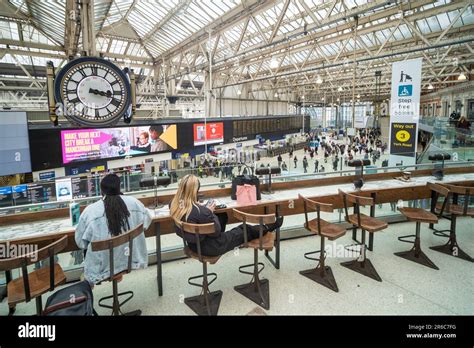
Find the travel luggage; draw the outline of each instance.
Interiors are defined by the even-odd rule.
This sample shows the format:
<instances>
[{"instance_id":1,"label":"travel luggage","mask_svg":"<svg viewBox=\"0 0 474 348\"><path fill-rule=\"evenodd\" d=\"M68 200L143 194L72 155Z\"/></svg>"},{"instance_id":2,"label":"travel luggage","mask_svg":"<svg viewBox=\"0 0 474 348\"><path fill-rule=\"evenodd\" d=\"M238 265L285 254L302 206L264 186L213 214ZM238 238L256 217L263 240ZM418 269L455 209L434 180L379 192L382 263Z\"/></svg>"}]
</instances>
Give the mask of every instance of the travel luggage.
<instances>
[{"instance_id":1,"label":"travel luggage","mask_svg":"<svg viewBox=\"0 0 474 348\"><path fill-rule=\"evenodd\" d=\"M88 281L85 280L57 291L55 293L48 297L44 310L42 314L46 316L92 316L97 314L93 307L93 296L92 289Z\"/></svg>"}]
</instances>

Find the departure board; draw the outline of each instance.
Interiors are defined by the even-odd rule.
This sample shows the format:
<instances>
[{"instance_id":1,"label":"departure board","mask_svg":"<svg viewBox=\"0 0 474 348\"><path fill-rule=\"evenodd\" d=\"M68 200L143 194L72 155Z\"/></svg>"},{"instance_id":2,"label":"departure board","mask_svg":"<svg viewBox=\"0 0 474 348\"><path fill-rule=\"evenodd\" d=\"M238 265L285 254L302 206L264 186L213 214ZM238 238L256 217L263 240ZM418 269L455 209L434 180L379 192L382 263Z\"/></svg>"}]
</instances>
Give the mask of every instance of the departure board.
<instances>
[{"instance_id":1,"label":"departure board","mask_svg":"<svg viewBox=\"0 0 474 348\"><path fill-rule=\"evenodd\" d=\"M50 183L33 183L27 185L27 191L28 199L29 203L40 203L55 200L56 195L54 182Z\"/></svg>"},{"instance_id":2,"label":"departure board","mask_svg":"<svg viewBox=\"0 0 474 348\"><path fill-rule=\"evenodd\" d=\"M72 192L73 198L84 198L89 196L88 180L85 176L83 177L74 177L71 179L72 185Z\"/></svg>"},{"instance_id":3,"label":"departure board","mask_svg":"<svg viewBox=\"0 0 474 348\"><path fill-rule=\"evenodd\" d=\"M89 196L93 197L94 196L99 196L100 194L100 176L98 175L90 175L92 176L88 176L88 181L87 179L88 185L88 192Z\"/></svg>"}]
</instances>

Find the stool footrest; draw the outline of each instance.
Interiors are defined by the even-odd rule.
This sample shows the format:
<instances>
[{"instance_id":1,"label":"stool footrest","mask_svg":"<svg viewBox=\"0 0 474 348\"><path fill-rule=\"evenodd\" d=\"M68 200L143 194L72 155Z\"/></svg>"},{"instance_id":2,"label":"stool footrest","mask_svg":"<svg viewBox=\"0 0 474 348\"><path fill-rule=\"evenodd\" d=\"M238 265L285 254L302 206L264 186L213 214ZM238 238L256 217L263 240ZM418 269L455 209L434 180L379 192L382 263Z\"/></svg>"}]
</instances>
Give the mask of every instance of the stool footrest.
<instances>
[{"instance_id":1,"label":"stool footrest","mask_svg":"<svg viewBox=\"0 0 474 348\"><path fill-rule=\"evenodd\" d=\"M118 301L121 296L124 296L129 295L123 301L118 303L118 311L123 315L127 315L127 313L125 314L121 312L121 307L126 303L131 300L134 295L133 291L125 291L127 292L118 293L117 295L117 299ZM114 296L115 295L110 295L108 296L102 297L98 302L99 307L110 309L114 310L114 309L113 305L104 304L103 302L112 299L113 302ZM140 310L140 314L134 314L136 315L140 315L141 311Z\"/></svg>"},{"instance_id":2,"label":"stool footrest","mask_svg":"<svg viewBox=\"0 0 474 348\"><path fill-rule=\"evenodd\" d=\"M247 271L242 270L246 268L254 267L254 263L245 265L239 267L239 272L243 274L254 275L254 272L252 271L253 272ZM258 270L257 274L260 274L263 270L265 267L265 266L261 261L260 263L259 261L258 266L260 266L262 267Z\"/></svg>"},{"instance_id":3,"label":"stool footrest","mask_svg":"<svg viewBox=\"0 0 474 348\"><path fill-rule=\"evenodd\" d=\"M353 247L358 246L360 247L363 244L359 243L355 243L353 244L344 246L344 249L353 252L351 253L359 254L361 253L360 248L359 248L355 250L354 251ZM368 248L366 244L365 246L365 250L368 250Z\"/></svg>"},{"instance_id":4,"label":"stool footrest","mask_svg":"<svg viewBox=\"0 0 474 348\"><path fill-rule=\"evenodd\" d=\"M438 230L433 228L433 233L435 236L449 238L451 230L449 229L442 230ZM445 233L448 232L450 233Z\"/></svg>"},{"instance_id":5,"label":"stool footrest","mask_svg":"<svg viewBox=\"0 0 474 348\"><path fill-rule=\"evenodd\" d=\"M416 242L413 240L406 240L409 238L415 238L416 240L416 235L406 235L398 237L398 240L402 242L413 244Z\"/></svg>"},{"instance_id":6,"label":"stool footrest","mask_svg":"<svg viewBox=\"0 0 474 348\"><path fill-rule=\"evenodd\" d=\"M195 276L188 278L188 283L191 285L202 288L203 287L203 283L200 283L192 282L192 280L197 279L204 278L204 274L196 276ZM209 281L208 282L208 286L210 286L217 278L217 274L215 273L207 273L208 277L214 277Z\"/></svg>"},{"instance_id":7,"label":"stool footrest","mask_svg":"<svg viewBox=\"0 0 474 348\"><path fill-rule=\"evenodd\" d=\"M306 259L316 261L320 261L320 258L317 258L308 256L308 255L319 254L322 252L319 250L318 251L314 251L305 253L304 256ZM326 256L326 251L324 251L324 259Z\"/></svg>"}]
</instances>

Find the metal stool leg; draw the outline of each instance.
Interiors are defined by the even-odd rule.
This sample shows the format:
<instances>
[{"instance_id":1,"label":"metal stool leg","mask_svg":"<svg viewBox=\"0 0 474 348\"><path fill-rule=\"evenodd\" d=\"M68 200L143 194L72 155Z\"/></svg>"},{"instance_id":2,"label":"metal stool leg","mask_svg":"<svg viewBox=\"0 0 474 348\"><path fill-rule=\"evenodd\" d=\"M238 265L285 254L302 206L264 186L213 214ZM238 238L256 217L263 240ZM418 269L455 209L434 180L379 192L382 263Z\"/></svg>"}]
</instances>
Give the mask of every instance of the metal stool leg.
<instances>
[{"instance_id":1,"label":"metal stool leg","mask_svg":"<svg viewBox=\"0 0 474 348\"><path fill-rule=\"evenodd\" d=\"M456 215L452 215L450 233L448 242L446 244L438 246L430 247L430 249L450 255L470 262L474 262L474 259L465 252L460 248L457 242L456 235L456 219L457 219Z\"/></svg>"},{"instance_id":2,"label":"metal stool leg","mask_svg":"<svg viewBox=\"0 0 474 348\"><path fill-rule=\"evenodd\" d=\"M395 255L406 259L420 264L434 269L439 270L439 269L424 253L421 249L420 237L420 233L421 223L416 221L416 232L414 244L413 248L408 251L398 252L394 253Z\"/></svg>"},{"instance_id":3,"label":"metal stool leg","mask_svg":"<svg viewBox=\"0 0 474 348\"><path fill-rule=\"evenodd\" d=\"M259 270L258 265L264 265L258 262L258 249L254 249L254 258L252 279L250 283L239 285L234 287L235 290L260 306L265 309L270 309L269 283L268 279L260 279L259 274L263 269L263 268ZM243 273L249 274L250 273L239 270L242 274ZM250 265L240 267L245 267Z\"/></svg>"},{"instance_id":4,"label":"metal stool leg","mask_svg":"<svg viewBox=\"0 0 474 348\"><path fill-rule=\"evenodd\" d=\"M341 263L341 265L354 271L380 282L382 281L381 277L378 274L371 262L366 256L366 247L365 243L366 239L366 231L362 228L362 236L361 247L360 262L359 259Z\"/></svg>"},{"instance_id":5,"label":"metal stool leg","mask_svg":"<svg viewBox=\"0 0 474 348\"><path fill-rule=\"evenodd\" d=\"M130 312L124 313L121 311L121 307L130 300L134 295L133 291L128 291L120 293L118 291L118 282L114 279L112 282L113 289L113 293L112 295L101 298L98 302L99 307L105 308L112 309L112 315L115 316L121 315L130 316L137 316L141 315L141 310L135 310ZM112 298L112 305L108 305L103 303L103 302L108 300ZM121 302L118 300L123 296L128 296Z\"/></svg>"},{"instance_id":6,"label":"metal stool leg","mask_svg":"<svg viewBox=\"0 0 474 348\"><path fill-rule=\"evenodd\" d=\"M202 288L201 294L196 296L190 297L184 299L185 304L193 310L197 314L201 316L213 316L217 315L219 308L223 292L219 290L218 291L210 292L209 287L217 278L217 274L213 273L208 274L207 269L207 262L203 262L203 274L199 276L192 277L188 279L188 283L194 286ZM190 280L203 278L202 284L194 283ZM208 279L208 275L215 277L210 281Z\"/></svg>"},{"instance_id":7,"label":"metal stool leg","mask_svg":"<svg viewBox=\"0 0 474 348\"><path fill-rule=\"evenodd\" d=\"M302 275L338 293L338 288L332 271L330 267L325 265L325 237L321 235L321 244L320 251L321 257L320 257L318 265L314 268L298 272Z\"/></svg>"},{"instance_id":8,"label":"metal stool leg","mask_svg":"<svg viewBox=\"0 0 474 348\"><path fill-rule=\"evenodd\" d=\"M42 312L42 297L41 295L35 298L36 306L36 311L38 316L41 316Z\"/></svg>"}]
</instances>

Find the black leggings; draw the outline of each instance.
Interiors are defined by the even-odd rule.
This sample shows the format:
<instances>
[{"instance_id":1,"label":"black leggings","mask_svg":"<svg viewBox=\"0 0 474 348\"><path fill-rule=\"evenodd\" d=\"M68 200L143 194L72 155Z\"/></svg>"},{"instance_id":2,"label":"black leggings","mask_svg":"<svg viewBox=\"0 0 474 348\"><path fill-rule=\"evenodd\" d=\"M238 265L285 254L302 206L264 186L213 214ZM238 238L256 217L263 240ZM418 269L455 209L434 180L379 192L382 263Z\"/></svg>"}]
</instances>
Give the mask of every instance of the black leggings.
<instances>
[{"instance_id":1,"label":"black leggings","mask_svg":"<svg viewBox=\"0 0 474 348\"><path fill-rule=\"evenodd\" d=\"M245 242L243 224L242 224L226 232L220 233L218 237L211 237L207 236L201 243L201 251L204 256L217 256L225 254L227 252L232 250L241 245ZM259 226L247 225L247 237L248 241L259 238ZM216 214L219 219L221 226L221 231L225 231L228 218L226 212L221 214ZM197 252L197 245L193 243L188 243L189 248L195 252ZM263 231L264 236L268 231L265 227Z\"/></svg>"}]
</instances>

